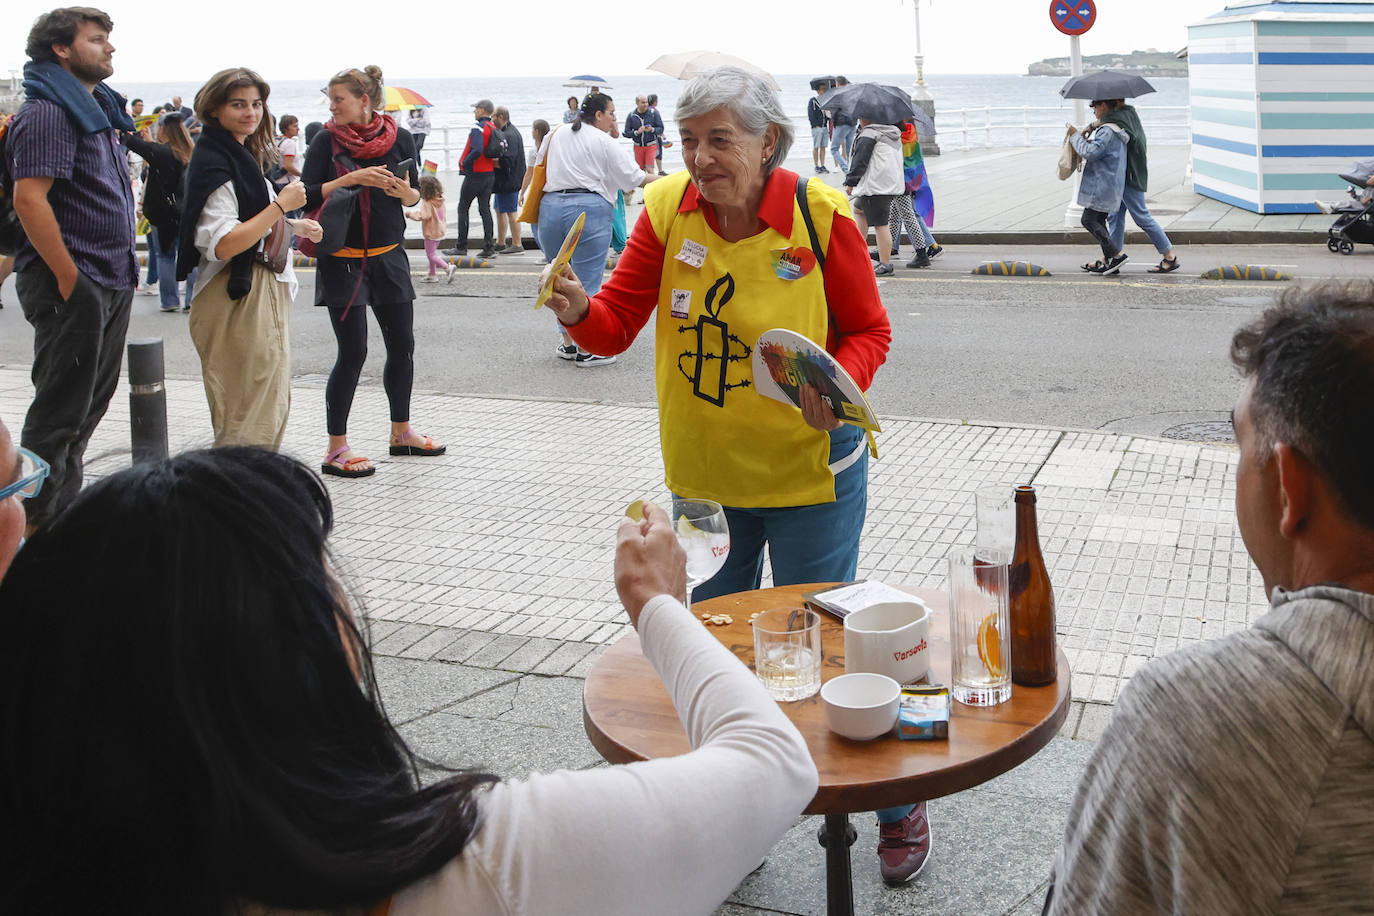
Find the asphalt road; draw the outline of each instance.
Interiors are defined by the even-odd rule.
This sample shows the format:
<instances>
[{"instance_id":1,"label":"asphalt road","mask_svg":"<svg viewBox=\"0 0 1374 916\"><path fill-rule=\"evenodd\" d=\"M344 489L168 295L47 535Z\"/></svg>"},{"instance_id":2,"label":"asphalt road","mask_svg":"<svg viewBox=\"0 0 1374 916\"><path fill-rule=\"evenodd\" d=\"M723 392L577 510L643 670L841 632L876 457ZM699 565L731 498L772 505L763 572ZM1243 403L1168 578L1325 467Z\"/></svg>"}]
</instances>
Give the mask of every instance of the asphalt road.
<instances>
[{"instance_id":1,"label":"asphalt road","mask_svg":"<svg viewBox=\"0 0 1374 916\"><path fill-rule=\"evenodd\" d=\"M1118 279L1088 276L1076 268L1091 252L1087 246L1027 248L1011 251L968 247L949 250L930 271L904 269L879 285L892 320L894 342L888 361L878 374L869 397L880 415L1088 428L1104 427L1153 434L1183 420L1224 418L1240 388L1227 357L1230 336L1288 284L1201 280L1201 271L1224 263L1281 264L1304 281L1329 276L1367 276L1374 265L1374 250L1343 258L1316 246L1299 250L1289 246L1179 248L1185 268L1169 276L1148 276L1142 249ZM653 404L652 323L615 365L583 370L554 357L555 319L532 306L539 255L502 256L495 269L459 271L452 285L416 285L416 390L644 404ZM313 307L313 271L305 270L291 322L294 372L322 383L334 359L334 341L323 312ZM183 315L158 313L156 296L136 296L130 338L161 336L167 343L167 375L194 377L200 370ZM4 284L0 324L0 364L25 367L31 360L32 333L20 314L12 280ZM1051 278L989 278L969 276L978 262L1020 257L1050 268ZM380 384L383 348L374 324L364 384Z\"/></svg>"}]
</instances>

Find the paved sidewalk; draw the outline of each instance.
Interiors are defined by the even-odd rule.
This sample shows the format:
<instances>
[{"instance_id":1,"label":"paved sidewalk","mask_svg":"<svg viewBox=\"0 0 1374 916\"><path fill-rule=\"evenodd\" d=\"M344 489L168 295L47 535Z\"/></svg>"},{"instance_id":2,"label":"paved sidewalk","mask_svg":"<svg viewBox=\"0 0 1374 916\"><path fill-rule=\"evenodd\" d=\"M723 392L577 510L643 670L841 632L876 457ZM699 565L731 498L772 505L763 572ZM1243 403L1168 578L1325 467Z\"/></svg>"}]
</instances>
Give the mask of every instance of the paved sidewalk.
<instances>
[{"instance_id":1,"label":"paved sidewalk","mask_svg":"<svg viewBox=\"0 0 1374 916\"><path fill-rule=\"evenodd\" d=\"M449 454L437 459L384 458L388 415L379 383L360 387L351 423L353 446L379 463L376 476L355 482L326 478L337 509L333 551L347 581L366 609L387 709L419 750L445 763L486 766L508 779L537 770L600 765L581 728L580 684L602 647L628 631L611 582L614 525L628 501L663 493L655 410L606 404L417 394L412 402L417 428L449 443ZM971 492L981 485L1033 482L1038 490L1043 548L1057 592L1059 637L1072 665L1075 702L1063 735L1029 763L987 785L932 804L936 856L919 881L896 891L880 887L871 850L877 839L870 817L856 815L855 875L858 912L1036 913L1075 782L1125 680L1146 661L1168 651L1243 628L1265 608L1260 582L1241 544L1232 509L1236 453L1232 449L1095 432L883 418L880 461L872 465L868 517L860 558L860 575L916 585L943 586L943 557L951 547L972 542ZM823 865L812 819L803 819L721 913L823 911ZM323 385L297 384L284 449L317 466L324 450ZM168 410L173 450L206 445L212 437L199 380L169 380ZM129 462L128 393L122 385L88 451L90 476L113 472ZM17 433L32 393L25 366L0 368L0 416Z\"/></svg>"}]
</instances>

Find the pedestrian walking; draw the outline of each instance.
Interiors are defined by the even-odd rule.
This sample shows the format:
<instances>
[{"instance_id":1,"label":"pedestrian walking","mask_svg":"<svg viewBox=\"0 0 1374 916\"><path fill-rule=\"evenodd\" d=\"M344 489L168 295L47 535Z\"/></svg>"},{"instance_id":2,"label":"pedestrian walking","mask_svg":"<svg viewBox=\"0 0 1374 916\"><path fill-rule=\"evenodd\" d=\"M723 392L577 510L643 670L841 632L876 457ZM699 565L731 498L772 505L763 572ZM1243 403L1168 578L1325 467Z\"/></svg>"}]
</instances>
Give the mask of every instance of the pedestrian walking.
<instances>
[{"instance_id":1,"label":"pedestrian walking","mask_svg":"<svg viewBox=\"0 0 1374 916\"><path fill-rule=\"evenodd\" d=\"M825 165L826 150L829 142L829 118L827 112L821 107L819 99L829 90L830 84L825 80L813 80L811 84L815 94L808 102L807 112L811 135L813 167L816 174L828 173L829 169Z\"/></svg>"},{"instance_id":2,"label":"pedestrian walking","mask_svg":"<svg viewBox=\"0 0 1374 916\"><path fill-rule=\"evenodd\" d=\"M148 174L143 186L142 213L153 228L149 235L148 257L158 262L160 308L163 313L174 313L180 310L189 311L196 276L194 271L186 278L184 307L179 297L176 261L179 247L184 173L194 150L194 145L179 113L174 113L156 123L156 141L151 141L137 133L121 131L121 142L148 163Z\"/></svg>"},{"instance_id":3,"label":"pedestrian walking","mask_svg":"<svg viewBox=\"0 0 1374 916\"><path fill-rule=\"evenodd\" d=\"M438 254L438 246L446 231L446 212L442 186L437 177L425 174L419 178L420 204L418 210L407 212L406 217L420 222L429 272L422 282L437 282L436 269L444 269L447 281L451 283L455 272L455 265L448 262Z\"/></svg>"},{"instance_id":4,"label":"pedestrian walking","mask_svg":"<svg viewBox=\"0 0 1374 916\"><path fill-rule=\"evenodd\" d=\"M407 117L406 127L414 142L417 164L422 164L421 153L427 139L432 130L432 122L425 108L416 108L409 111Z\"/></svg>"},{"instance_id":5,"label":"pedestrian walking","mask_svg":"<svg viewBox=\"0 0 1374 916\"><path fill-rule=\"evenodd\" d=\"M650 93L647 97L648 106L660 127L657 139L657 150L655 158L655 162L658 175L663 176L667 174L663 167L663 152L666 147L671 146L672 142L664 139L661 114L658 110L658 96Z\"/></svg>"},{"instance_id":6,"label":"pedestrian walking","mask_svg":"<svg viewBox=\"0 0 1374 916\"><path fill-rule=\"evenodd\" d=\"M655 162L659 152L659 142L665 129L661 118L655 109L650 108L647 96L641 95L636 97L636 107L627 115L624 126L624 135L632 141L635 160L636 164L647 172L655 171Z\"/></svg>"},{"instance_id":7,"label":"pedestrian walking","mask_svg":"<svg viewBox=\"0 0 1374 916\"><path fill-rule=\"evenodd\" d=\"M1118 252L1124 250L1125 216L1128 211L1138 227L1144 232L1161 256L1161 263L1149 269L1150 273L1165 273L1177 270L1180 264L1167 235L1149 211L1145 198L1148 182L1148 161L1146 136L1136 109L1121 99L1108 101L1106 110L1099 118L1100 122L1118 125L1128 134L1126 173L1122 201L1117 209L1109 213L1108 223L1112 245Z\"/></svg>"},{"instance_id":8,"label":"pedestrian walking","mask_svg":"<svg viewBox=\"0 0 1374 916\"><path fill-rule=\"evenodd\" d=\"M545 119L537 119L532 123L531 130L532 149L538 151L550 131L550 124ZM522 180L518 197L518 203L522 209L534 174L534 163L531 159L527 164ZM538 221L531 225L531 234L536 245L542 250L540 245Z\"/></svg>"},{"instance_id":9,"label":"pedestrian walking","mask_svg":"<svg viewBox=\"0 0 1374 916\"><path fill-rule=\"evenodd\" d=\"M187 168L176 277L187 281L195 272L189 332L200 357L203 381L217 446L250 444L278 450L284 436L290 405L290 305L298 289L289 247L293 231L318 240L321 229L312 219L287 220L286 213L305 204L305 188L294 181L278 194L263 173L276 154L267 105L271 88L256 72L234 67L215 73L195 95L195 108L203 130Z\"/></svg>"},{"instance_id":10,"label":"pedestrian walking","mask_svg":"<svg viewBox=\"0 0 1374 916\"><path fill-rule=\"evenodd\" d=\"M494 186L496 163L499 158L499 147L493 148L493 137L495 126L492 120L494 105L489 99L481 99L473 105L475 124L471 129L460 160L460 172L463 176L457 215L457 239L454 255L460 257L467 254L472 203L476 201L484 233L484 246L478 257L488 259L496 256L491 199Z\"/></svg>"},{"instance_id":11,"label":"pedestrian walking","mask_svg":"<svg viewBox=\"0 0 1374 916\"><path fill-rule=\"evenodd\" d=\"M523 138L518 130L510 121L509 110L504 106L497 106L493 114L493 124L500 137L502 152L496 163L493 191L497 223L497 244L505 243L497 253L509 254L522 253L524 249L519 221L515 218L520 206L520 192L526 169L526 161Z\"/></svg>"},{"instance_id":12,"label":"pedestrian walking","mask_svg":"<svg viewBox=\"0 0 1374 916\"><path fill-rule=\"evenodd\" d=\"M855 120L852 116L839 109L830 113L832 126L830 151L833 159L841 171L847 173L850 169L850 160L853 154L853 147L856 130ZM847 78L841 75L835 78L835 88L841 88L849 85Z\"/></svg>"},{"instance_id":13,"label":"pedestrian walking","mask_svg":"<svg viewBox=\"0 0 1374 916\"><path fill-rule=\"evenodd\" d=\"M390 455L441 456L447 447L411 428L410 411L414 369L413 290L408 257L403 246L405 223L403 206L414 206L421 198L413 143L408 132L376 107L384 98L381 69L371 65L362 70L351 68L334 75L328 86L331 119L313 143L307 158L305 180L308 209L314 209L344 189L358 187L344 246L318 261L315 305L326 307L339 350L326 387L327 451L320 470L325 474L355 479L375 473L372 461L352 451L347 438L348 417L367 352L367 308L370 304L386 348L383 383L390 409ZM338 158L340 153L352 161L353 170Z\"/></svg>"},{"instance_id":14,"label":"pedestrian walking","mask_svg":"<svg viewBox=\"0 0 1374 916\"><path fill-rule=\"evenodd\" d=\"M544 253L557 252L576 219L585 213L585 222L571 262L572 271L589 295L600 289L606 266L613 230L613 218L617 191L630 191L657 179L658 175L644 172L612 138L618 126L613 99L603 92L589 93L580 106L580 119L549 134L536 154L536 163L546 164L546 183L540 209L540 243ZM598 355L577 347L565 334L564 341L557 349L557 355L582 368L613 364L617 357Z\"/></svg>"},{"instance_id":15,"label":"pedestrian walking","mask_svg":"<svg viewBox=\"0 0 1374 916\"><path fill-rule=\"evenodd\" d=\"M909 268L925 268L930 266L932 258L942 253L942 246L937 243L930 228L934 215L934 202L915 125L907 121L902 127L903 174L906 192L894 198L890 215L890 232L892 243L892 255L896 256L904 228L914 249L912 259L905 264ZM877 260L877 248L869 252Z\"/></svg>"},{"instance_id":16,"label":"pedestrian walking","mask_svg":"<svg viewBox=\"0 0 1374 916\"><path fill-rule=\"evenodd\" d=\"M890 275L895 271L890 262L894 246L889 226L893 200L906 195L902 171L901 131L894 125L876 124L865 119L859 119L860 130L855 141L852 160L845 181L845 191L853 198L854 216L861 236L866 237L869 224L874 227L879 258L874 271L877 276Z\"/></svg>"},{"instance_id":17,"label":"pedestrian walking","mask_svg":"<svg viewBox=\"0 0 1374 916\"><path fill-rule=\"evenodd\" d=\"M1084 208L1081 223L1099 244L1102 251L1102 259L1082 265L1084 271L1101 274L1117 274L1127 255L1112 240L1107 225L1108 214L1118 210L1122 202L1127 164L1127 146L1129 135L1119 125L1097 121L1080 130L1071 124L1067 126L1067 137L1084 162L1077 203ZM1099 118L1107 111L1108 101L1095 99L1091 104L1095 116Z\"/></svg>"},{"instance_id":18,"label":"pedestrian walking","mask_svg":"<svg viewBox=\"0 0 1374 916\"><path fill-rule=\"evenodd\" d=\"M38 17L28 34L24 72L25 100L6 129L6 163L14 180L13 202L27 237L15 255L16 287L24 317L34 329L34 357L31 373L35 393L21 432L21 444L50 464L49 480L41 492L25 503L29 531L46 526L82 489L84 451L117 385L138 267L135 252L134 200L125 155L116 131L134 129L122 98L103 81L113 74L110 16L97 9L78 7L57 9Z\"/></svg>"}]
</instances>

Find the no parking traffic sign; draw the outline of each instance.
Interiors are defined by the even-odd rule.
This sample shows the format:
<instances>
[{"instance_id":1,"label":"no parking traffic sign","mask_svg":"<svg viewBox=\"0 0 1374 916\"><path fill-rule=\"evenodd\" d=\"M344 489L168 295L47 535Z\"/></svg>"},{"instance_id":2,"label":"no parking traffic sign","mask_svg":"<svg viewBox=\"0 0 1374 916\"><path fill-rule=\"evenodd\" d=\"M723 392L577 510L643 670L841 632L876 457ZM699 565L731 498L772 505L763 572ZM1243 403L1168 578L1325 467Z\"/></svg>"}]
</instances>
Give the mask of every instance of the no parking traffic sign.
<instances>
[{"instance_id":1,"label":"no parking traffic sign","mask_svg":"<svg viewBox=\"0 0 1374 916\"><path fill-rule=\"evenodd\" d=\"M1050 0L1050 19L1055 28L1062 33L1072 36L1080 35L1088 31L1095 22L1096 16L1095 0Z\"/></svg>"}]
</instances>

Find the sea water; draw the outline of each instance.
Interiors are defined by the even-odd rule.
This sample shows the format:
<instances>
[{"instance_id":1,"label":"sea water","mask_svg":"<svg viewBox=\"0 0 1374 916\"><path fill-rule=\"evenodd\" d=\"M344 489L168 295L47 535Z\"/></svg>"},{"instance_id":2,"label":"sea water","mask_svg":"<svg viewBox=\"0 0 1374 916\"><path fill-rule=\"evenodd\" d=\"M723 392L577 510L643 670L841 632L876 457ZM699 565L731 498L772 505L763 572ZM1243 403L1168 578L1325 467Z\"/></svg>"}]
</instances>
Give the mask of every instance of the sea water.
<instances>
[{"instance_id":1,"label":"sea water","mask_svg":"<svg viewBox=\"0 0 1374 916\"><path fill-rule=\"evenodd\" d=\"M582 97L586 90L562 87L560 77L533 77L408 79L400 72L388 76L389 85L411 88L434 104L429 114L435 129L421 156L436 160L444 170L455 167L472 120L471 103L484 98L509 108L513 122L528 141L531 122L538 117L560 125L568 96ZM956 110L1032 106L1052 109L1028 114L1032 146L1057 146L1062 140L1065 122L1073 117L1073 103L1057 94L1067 78L1002 75L943 75L927 74L927 86L935 99L937 139L946 148L962 148L962 116ZM658 94L666 140L678 140L673 111L684 82L659 74L646 72L636 75L605 74L621 126L633 107L636 94ZM321 91L331 74L322 73L318 80L273 80L271 73L262 74L272 86L269 108L276 117L293 113L304 125L330 118L325 96ZM814 74L777 75L782 106L792 119L796 136L787 161L791 168L807 167L811 160L806 106L813 93L808 84ZM149 110L179 94L189 106L205 75L175 82L145 83L110 81L131 99L143 98ZM993 123L1009 125L989 132L971 131L970 146L1015 147L1027 145L1020 112L993 112ZM1152 143L1175 144L1188 142L1186 112L1146 112L1141 113ZM1188 106L1187 78L1149 78L1157 91L1134 101L1139 106ZM915 74L847 74L851 82L872 81L911 89ZM683 165L677 143L664 151L665 168L673 171ZM970 125L983 124L983 112L977 111L968 115ZM443 154L444 128L449 128L447 163Z\"/></svg>"}]
</instances>

